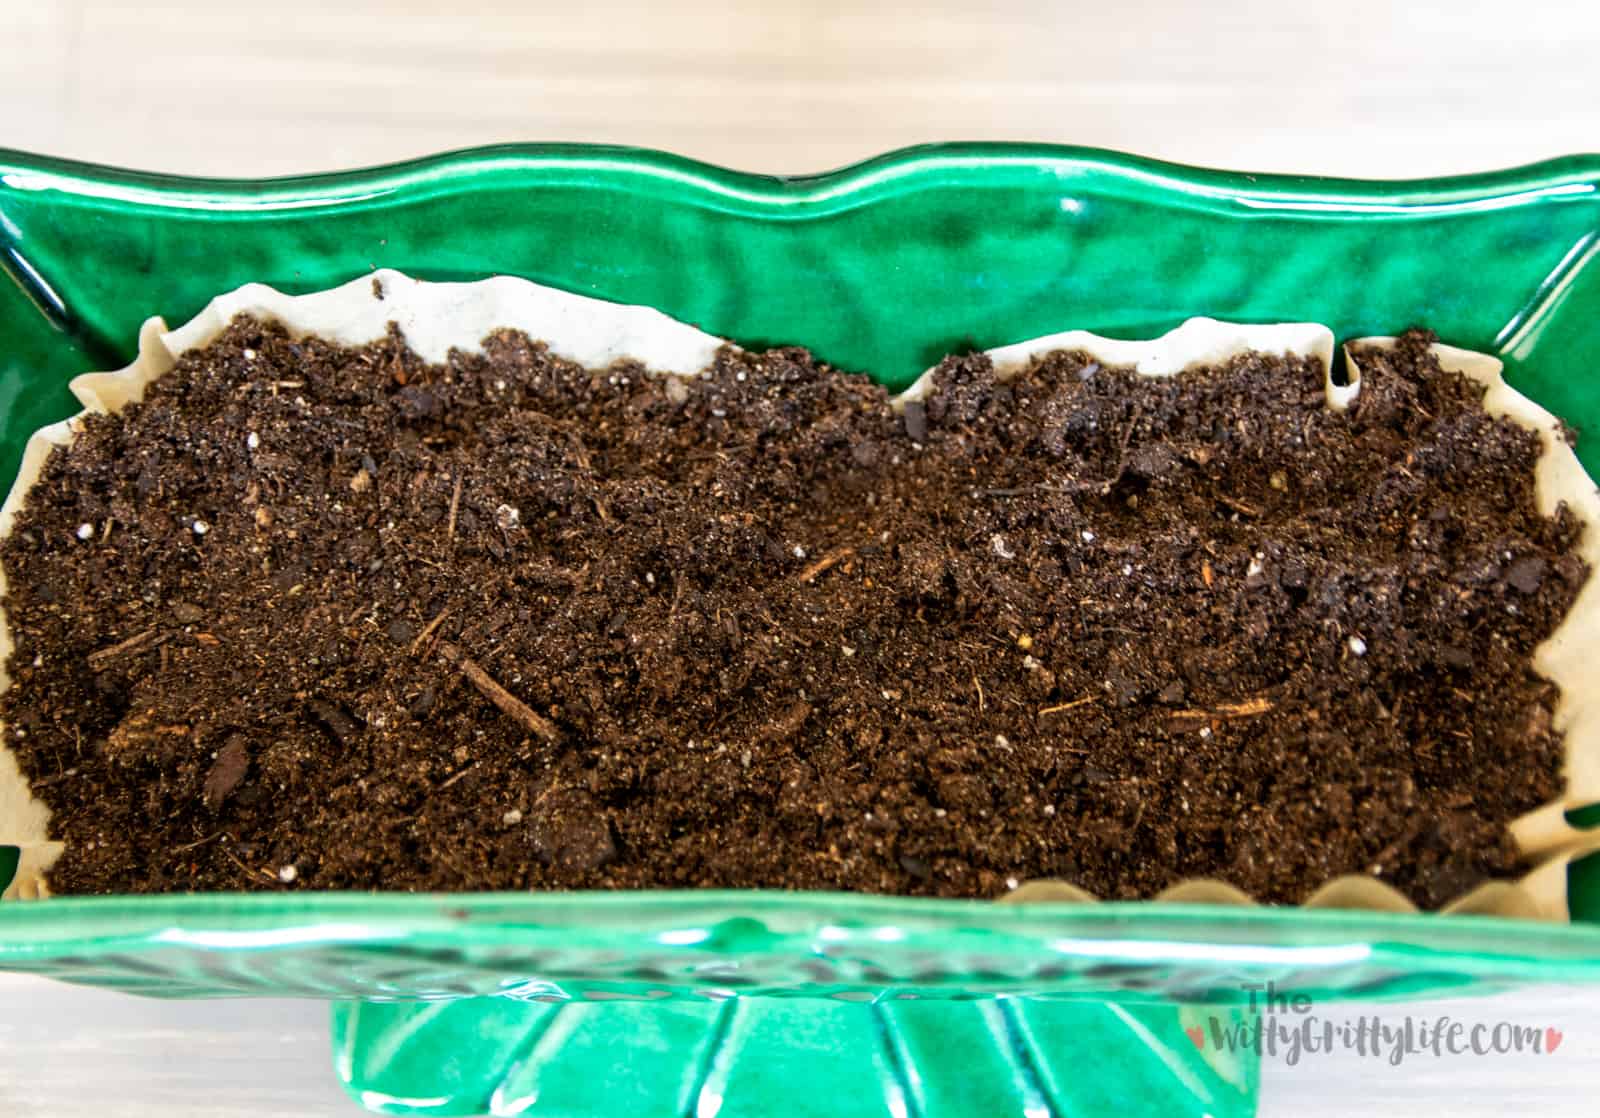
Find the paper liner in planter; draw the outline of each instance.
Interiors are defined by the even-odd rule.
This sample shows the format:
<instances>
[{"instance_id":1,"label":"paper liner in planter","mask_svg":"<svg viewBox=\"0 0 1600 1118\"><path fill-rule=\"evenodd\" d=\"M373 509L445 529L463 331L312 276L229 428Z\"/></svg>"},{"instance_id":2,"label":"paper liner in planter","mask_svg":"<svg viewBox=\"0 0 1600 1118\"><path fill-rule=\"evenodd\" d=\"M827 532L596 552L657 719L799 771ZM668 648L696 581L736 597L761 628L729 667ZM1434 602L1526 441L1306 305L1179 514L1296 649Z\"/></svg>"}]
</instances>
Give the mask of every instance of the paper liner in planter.
<instances>
[{"instance_id":1,"label":"paper liner in planter","mask_svg":"<svg viewBox=\"0 0 1600 1118\"><path fill-rule=\"evenodd\" d=\"M142 397L145 386L174 367L178 355L211 342L240 313L280 322L295 336L315 335L340 344L359 345L382 337L391 321L398 324L412 348L428 362L441 362L451 348L477 350L483 337L499 328L517 329L546 342L554 354L592 368L632 358L658 374L696 375L709 365L722 341L650 308L602 302L505 276L471 283L426 283L384 270L329 291L294 297L257 284L217 297L192 321L171 332L158 317L144 323L137 358L123 370L79 376L70 387L88 412L110 413ZM1600 655L1600 589L1592 581L1559 632L1540 648L1535 665L1563 690L1557 725L1567 733L1567 794L1515 823L1512 832L1526 853L1546 860L1518 883L1488 883L1449 906L1447 910L1566 920L1566 861L1585 846L1585 835L1564 823L1564 808L1600 800L1600 697L1581 694L1585 658ZM1314 358L1323 366L1328 406L1343 409L1359 391L1359 375L1343 386L1332 378L1333 335L1320 324L1238 325L1197 317L1157 339L1121 342L1074 330L992 350L989 354L1002 376L1053 350L1081 350L1106 365L1131 366L1143 375L1162 376L1256 351ZM1504 384L1493 358L1440 347L1441 361L1489 385L1488 408L1541 431L1545 446L1537 474L1541 510L1548 512L1565 500L1586 524L1581 549L1590 566L1600 566L1600 497L1559 434L1555 418ZM48 838L48 810L32 796L8 747L0 740L0 843L21 848L19 869L5 897L48 896L46 872L62 847ZM44 428L30 439L13 489L0 510L0 539L10 532L18 509L54 447L72 442L80 416ZM1374 878L1348 877L1329 882L1306 902L1311 906L1411 911L1410 901ZM1221 882L1185 881L1163 892L1158 899L1200 903L1253 903L1245 894ZM1094 898L1064 883L1032 882L1005 898L1016 902ZM0 613L0 658L9 658L13 645ZM900 396L905 402L927 391L927 373ZM10 684L0 662L0 691Z\"/></svg>"},{"instance_id":2,"label":"paper liner in planter","mask_svg":"<svg viewBox=\"0 0 1600 1118\"><path fill-rule=\"evenodd\" d=\"M1565 786L1563 796L1511 823L1511 831L1520 849L1531 858L1586 843L1595 833L1575 829L1566 819L1567 812L1600 802L1600 648L1600 577L1591 577L1584 585L1567 616L1553 634L1535 650L1533 664L1538 673L1556 684L1560 693L1552 725L1564 734ZM1492 415L1506 417L1538 434L1543 449L1534 473L1540 513L1551 517L1564 502L1584 526L1575 549L1592 571L1600 572L1600 491L1587 475L1566 438L1566 428L1557 417L1504 382L1502 362L1490 356L1445 345L1433 345L1432 350L1444 369L1456 371L1484 386L1483 406ZM1360 365L1351 354L1362 349L1385 350L1395 346L1393 337L1360 339L1345 346L1353 389L1359 389Z\"/></svg>"},{"instance_id":3,"label":"paper liner in planter","mask_svg":"<svg viewBox=\"0 0 1600 1118\"><path fill-rule=\"evenodd\" d=\"M138 355L121 370L83 374L69 384L86 412L41 429L29 439L13 486L0 511L0 539L10 534L17 513L54 447L71 444L83 414L114 412L142 398L146 386L173 368L179 354L209 344L240 314L282 322L296 336L314 335L345 345L360 345L383 337L391 322L398 324L411 347L428 362L443 362L451 348L478 351L481 338L499 328L514 328L546 341L552 353L588 367L604 367L628 357L640 361L656 372L696 375L709 365L723 341L647 307L619 305L572 294L507 276L470 283L423 283L392 271L382 271L328 291L293 297L255 283L217 297L191 321L170 332L159 316L147 320L140 331ZM48 838L48 809L32 795L0 727L0 845L18 846L22 856L4 898L33 898L50 895L45 875L62 846ZM0 609L0 692L10 685L8 665L14 647L4 613ZM5 594L4 572L0 570L0 596Z\"/></svg>"}]
</instances>

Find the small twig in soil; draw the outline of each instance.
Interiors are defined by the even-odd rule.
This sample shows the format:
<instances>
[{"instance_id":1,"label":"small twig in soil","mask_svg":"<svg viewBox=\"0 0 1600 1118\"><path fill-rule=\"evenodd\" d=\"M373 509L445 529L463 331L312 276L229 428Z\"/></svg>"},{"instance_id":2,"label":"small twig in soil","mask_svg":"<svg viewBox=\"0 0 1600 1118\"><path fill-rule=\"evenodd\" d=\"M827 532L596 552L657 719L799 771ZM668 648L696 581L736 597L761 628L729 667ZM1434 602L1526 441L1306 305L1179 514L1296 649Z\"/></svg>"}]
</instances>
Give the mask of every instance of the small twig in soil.
<instances>
[{"instance_id":1,"label":"small twig in soil","mask_svg":"<svg viewBox=\"0 0 1600 1118\"><path fill-rule=\"evenodd\" d=\"M1260 510L1242 501L1218 493L1216 500L1220 503L1238 513L1252 517L1257 517L1261 515Z\"/></svg>"},{"instance_id":2,"label":"small twig in soil","mask_svg":"<svg viewBox=\"0 0 1600 1118\"><path fill-rule=\"evenodd\" d=\"M193 842L174 847L171 852L175 853L182 852L194 849L211 842L226 832L220 830Z\"/></svg>"},{"instance_id":3,"label":"small twig in soil","mask_svg":"<svg viewBox=\"0 0 1600 1118\"><path fill-rule=\"evenodd\" d=\"M855 548L851 546L841 546L827 552L805 568L797 577L798 581L803 584L812 582L817 577L842 561L855 554Z\"/></svg>"},{"instance_id":4,"label":"small twig in soil","mask_svg":"<svg viewBox=\"0 0 1600 1118\"><path fill-rule=\"evenodd\" d=\"M1216 717L1227 719L1250 717L1268 712L1273 709L1274 703L1263 695L1240 702L1219 704L1213 713Z\"/></svg>"},{"instance_id":5,"label":"small twig in soil","mask_svg":"<svg viewBox=\"0 0 1600 1118\"><path fill-rule=\"evenodd\" d=\"M1221 703L1211 710L1195 709L1174 711L1169 717L1168 723L1169 729L1178 730L1195 729L1214 721L1226 721L1247 718L1266 713L1274 708L1273 702L1264 695L1235 703Z\"/></svg>"},{"instance_id":6,"label":"small twig in soil","mask_svg":"<svg viewBox=\"0 0 1600 1118\"><path fill-rule=\"evenodd\" d=\"M1103 495L1110 492L1114 484L1113 481L1101 479L1083 479L1069 482L1063 482L1053 487L1041 485L1037 488L1043 493L1061 496L1071 496L1088 492L1096 492Z\"/></svg>"},{"instance_id":7,"label":"small twig in soil","mask_svg":"<svg viewBox=\"0 0 1600 1118\"><path fill-rule=\"evenodd\" d=\"M446 605L424 629L414 641L410 649L411 655L415 656L435 633L449 614L453 607Z\"/></svg>"},{"instance_id":8,"label":"small twig in soil","mask_svg":"<svg viewBox=\"0 0 1600 1118\"><path fill-rule=\"evenodd\" d=\"M477 768L480 763L475 761L453 774L435 788L434 791L441 791L451 786L463 778Z\"/></svg>"},{"instance_id":9,"label":"small twig in soil","mask_svg":"<svg viewBox=\"0 0 1600 1118\"><path fill-rule=\"evenodd\" d=\"M771 638L775 643L779 643L786 638L807 649L814 647L812 642L805 639L796 632L782 628L770 613L759 612L755 615L760 617L769 628L778 632L778 636Z\"/></svg>"},{"instance_id":10,"label":"small twig in soil","mask_svg":"<svg viewBox=\"0 0 1600 1118\"><path fill-rule=\"evenodd\" d=\"M566 432L580 469L589 474L595 473L587 446L576 431L569 429ZM611 519L607 505L601 497L591 494L590 501L597 515L604 524L609 524Z\"/></svg>"},{"instance_id":11,"label":"small twig in soil","mask_svg":"<svg viewBox=\"0 0 1600 1118\"><path fill-rule=\"evenodd\" d=\"M1409 847L1421 830L1424 821L1418 817L1413 819L1402 834L1380 851L1369 866L1368 873L1376 876L1382 874L1385 864L1401 850Z\"/></svg>"},{"instance_id":12,"label":"small twig in soil","mask_svg":"<svg viewBox=\"0 0 1600 1118\"><path fill-rule=\"evenodd\" d=\"M1091 694L1075 700L1041 709L1038 713L1039 717L1062 712L1080 707L1096 701L1100 696Z\"/></svg>"},{"instance_id":13,"label":"small twig in soil","mask_svg":"<svg viewBox=\"0 0 1600 1118\"><path fill-rule=\"evenodd\" d=\"M568 436L580 468L587 472L592 470L591 460L586 446L580 436L574 431L568 430Z\"/></svg>"},{"instance_id":14,"label":"small twig in soil","mask_svg":"<svg viewBox=\"0 0 1600 1118\"><path fill-rule=\"evenodd\" d=\"M241 860L224 847L221 852L238 867L248 875L260 874L264 878L268 880L277 881L276 875L265 869L253 868Z\"/></svg>"},{"instance_id":15,"label":"small twig in soil","mask_svg":"<svg viewBox=\"0 0 1600 1118\"><path fill-rule=\"evenodd\" d=\"M120 656L144 650L148 646L153 646L152 641L163 644L168 638L165 634L157 638L157 629L152 627L122 641L92 653L86 658L91 668L98 668L100 664Z\"/></svg>"},{"instance_id":16,"label":"small twig in soil","mask_svg":"<svg viewBox=\"0 0 1600 1118\"><path fill-rule=\"evenodd\" d=\"M986 702L984 692L975 671L972 674L972 680L977 696L980 713L986 709Z\"/></svg>"},{"instance_id":17,"label":"small twig in soil","mask_svg":"<svg viewBox=\"0 0 1600 1118\"><path fill-rule=\"evenodd\" d=\"M555 725L529 707L495 680L477 663L451 642L439 641L438 652L455 667L486 697L501 711L547 742L554 744L560 740L560 733Z\"/></svg>"},{"instance_id":18,"label":"small twig in soil","mask_svg":"<svg viewBox=\"0 0 1600 1118\"><path fill-rule=\"evenodd\" d=\"M457 518L464 479L464 475L458 473L456 477L448 514L447 537L453 539L456 532Z\"/></svg>"}]
</instances>

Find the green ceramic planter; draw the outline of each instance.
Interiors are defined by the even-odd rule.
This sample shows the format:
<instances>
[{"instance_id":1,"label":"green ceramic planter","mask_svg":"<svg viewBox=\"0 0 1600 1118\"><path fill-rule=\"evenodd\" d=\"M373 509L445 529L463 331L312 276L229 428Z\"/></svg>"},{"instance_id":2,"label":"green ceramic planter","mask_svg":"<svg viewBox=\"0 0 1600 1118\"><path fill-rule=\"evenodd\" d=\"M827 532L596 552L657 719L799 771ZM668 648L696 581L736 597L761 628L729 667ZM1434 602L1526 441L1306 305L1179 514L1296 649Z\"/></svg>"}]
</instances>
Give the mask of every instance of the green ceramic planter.
<instances>
[{"instance_id":1,"label":"green ceramic planter","mask_svg":"<svg viewBox=\"0 0 1600 1118\"><path fill-rule=\"evenodd\" d=\"M348 174L263 182L178 180L0 152L0 402L0 481L9 486L26 435L75 409L64 385L73 374L126 361L146 314L183 321L215 293L255 280L297 292L328 287L383 265L435 280L508 273L610 300L648 304L743 344L804 343L826 359L901 387L942 353L1079 327L1119 336L1151 335L1196 314L1246 321L1321 320L1345 338L1428 324L1453 343L1502 355L1516 386L1579 427L1600 428L1600 158L1579 157L1497 174L1405 184L1285 178L1197 170L1082 149L971 145L912 149L827 175L782 180L741 175L654 153L593 147L496 147ZM0 906L0 967L153 995L294 994L334 999L335 1068L358 1100L395 1113L740 1115L771 1112L909 1115L1100 1112L1241 1114L1254 1110L1254 1058L1199 1051L1184 1032L1184 1005L1237 1003L1242 984L1273 979L1324 999L1484 990L1524 981L1600 981L1600 865L1593 858L1570 871L1575 924L1564 928L1484 919L1128 904L1025 906L812 894L696 893L433 896L282 893L51 901ZM1600 438L1579 450L1592 474L1600 467Z\"/></svg>"}]
</instances>

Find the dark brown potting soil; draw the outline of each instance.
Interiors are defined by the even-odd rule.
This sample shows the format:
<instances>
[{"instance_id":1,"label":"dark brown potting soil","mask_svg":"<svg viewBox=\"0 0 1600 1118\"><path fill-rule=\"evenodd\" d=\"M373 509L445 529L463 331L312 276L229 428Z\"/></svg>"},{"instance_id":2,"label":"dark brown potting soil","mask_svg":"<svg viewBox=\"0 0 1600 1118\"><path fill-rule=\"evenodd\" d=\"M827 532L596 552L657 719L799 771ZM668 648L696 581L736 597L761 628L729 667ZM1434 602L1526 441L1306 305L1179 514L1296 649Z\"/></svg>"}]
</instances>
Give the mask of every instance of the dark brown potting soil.
<instances>
[{"instance_id":1,"label":"dark brown potting soil","mask_svg":"<svg viewBox=\"0 0 1600 1118\"><path fill-rule=\"evenodd\" d=\"M1332 413L1313 362L1255 355L1169 379L1142 378L1063 352L1000 384L982 355L947 359L926 401L895 413L884 390L792 351L724 352L701 381L659 380L630 365L586 372L514 333L429 368L398 337L347 350L242 320L116 419L92 419L73 449L54 456L1 554L16 649L0 718L67 851L50 876L60 893L332 888L444 890L730 886L995 897L1017 880L1059 876L1108 897L1144 897L1185 876L1217 876L1269 900L1296 901L1333 874L1372 871L1429 907L1517 867L1504 824L1559 792L1562 739L1550 726L1555 692L1529 665L1586 576L1572 518L1535 511L1536 436L1485 415L1470 381L1440 372L1416 333L1393 356L1371 355L1356 406Z\"/></svg>"}]
</instances>

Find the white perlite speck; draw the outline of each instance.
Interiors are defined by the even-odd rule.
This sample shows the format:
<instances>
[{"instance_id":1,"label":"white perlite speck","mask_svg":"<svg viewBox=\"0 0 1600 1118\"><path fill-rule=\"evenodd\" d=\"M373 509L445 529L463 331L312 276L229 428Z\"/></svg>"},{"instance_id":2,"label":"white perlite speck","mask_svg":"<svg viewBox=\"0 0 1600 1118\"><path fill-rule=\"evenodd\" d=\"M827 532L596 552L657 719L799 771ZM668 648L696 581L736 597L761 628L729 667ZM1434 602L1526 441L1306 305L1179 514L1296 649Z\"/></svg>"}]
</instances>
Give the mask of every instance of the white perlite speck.
<instances>
[{"instance_id":1,"label":"white perlite speck","mask_svg":"<svg viewBox=\"0 0 1600 1118\"><path fill-rule=\"evenodd\" d=\"M293 883L297 878L298 874L297 867L291 863L280 868L277 873L278 880L285 884Z\"/></svg>"},{"instance_id":2,"label":"white perlite speck","mask_svg":"<svg viewBox=\"0 0 1600 1118\"><path fill-rule=\"evenodd\" d=\"M520 525L520 510L508 504L501 504L496 508L495 517L496 524L502 532L508 532Z\"/></svg>"},{"instance_id":3,"label":"white perlite speck","mask_svg":"<svg viewBox=\"0 0 1600 1118\"><path fill-rule=\"evenodd\" d=\"M259 448L260 444L260 439L257 432L251 431L248 435L246 442L249 450L253 451Z\"/></svg>"},{"instance_id":4,"label":"white perlite speck","mask_svg":"<svg viewBox=\"0 0 1600 1118\"><path fill-rule=\"evenodd\" d=\"M1352 654L1358 657L1364 656L1368 649L1366 642L1358 636L1352 635L1347 639L1347 646Z\"/></svg>"},{"instance_id":5,"label":"white perlite speck","mask_svg":"<svg viewBox=\"0 0 1600 1118\"><path fill-rule=\"evenodd\" d=\"M1086 543L1092 543L1095 538L1095 534L1089 530L1083 530L1081 533L1081 539Z\"/></svg>"},{"instance_id":6,"label":"white perlite speck","mask_svg":"<svg viewBox=\"0 0 1600 1118\"><path fill-rule=\"evenodd\" d=\"M996 533L991 536L991 546L995 555L1004 560L1010 560L1015 558L1015 552L1009 545L1002 534Z\"/></svg>"},{"instance_id":7,"label":"white perlite speck","mask_svg":"<svg viewBox=\"0 0 1600 1118\"><path fill-rule=\"evenodd\" d=\"M85 522L79 526L76 532L77 538L81 541L86 541L92 538L94 534L94 527L92 523Z\"/></svg>"},{"instance_id":8,"label":"white perlite speck","mask_svg":"<svg viewBox=\"0 0 1600 1118\"><path fill-rule=\"evenodd\" d=\"M195 535L200 536L204 536L210 529L209 525L203 520L197 519L192 523L192 530Z\"/></svg>"},{"instance_id":9,"label":"white perlite speck","mask_svg":"<svg viewBox=\"0 0 1600 1118\"><path fill-rule=\"evenodd\" d=\"M521 823L524 817L522 811L518 809L511 809L504 813L502 817L502 823L507 826L513 826Z\"/></svg>"},{"instance_id":10,"label":"white perlite speck","mask_svg":"<svg viewBox=\"0 0 1600 1118\"><path fill-rule=\"evenodd\" d=\"M807 554L805 548L799 545L795 545L793 548L793 555L799 559L804 559Z\"/></svg>"}]
</instances>

